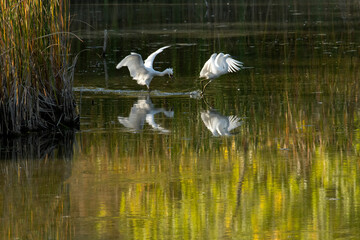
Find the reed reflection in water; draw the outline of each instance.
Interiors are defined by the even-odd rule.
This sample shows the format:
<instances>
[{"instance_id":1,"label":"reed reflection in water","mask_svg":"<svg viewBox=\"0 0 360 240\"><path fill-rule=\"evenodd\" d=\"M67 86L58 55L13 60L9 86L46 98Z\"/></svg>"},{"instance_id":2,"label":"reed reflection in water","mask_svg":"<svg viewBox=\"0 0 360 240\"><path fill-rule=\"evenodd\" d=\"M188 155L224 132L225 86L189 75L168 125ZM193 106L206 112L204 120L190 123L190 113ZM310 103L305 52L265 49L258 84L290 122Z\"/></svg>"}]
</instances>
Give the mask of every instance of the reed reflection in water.
<instances>
[{"instance_id":1,"label":"reed reflection in water","mask_svg":"<svg viewBox=\"0 0 360 240\"><path fill-rule=\"evenodd\" d=\"M72 174L72 160L74 153L75 134L72 130L62 132L41 134L35 133L24 136L9 138L0 138L0 164L1 178L0 176L1 194L0 201L2 205L1 216L0 239L69 239L73 235L73 231L70 218L71 214L69 202L69 187L65 182Z\"/></svg>"}]
</instances>

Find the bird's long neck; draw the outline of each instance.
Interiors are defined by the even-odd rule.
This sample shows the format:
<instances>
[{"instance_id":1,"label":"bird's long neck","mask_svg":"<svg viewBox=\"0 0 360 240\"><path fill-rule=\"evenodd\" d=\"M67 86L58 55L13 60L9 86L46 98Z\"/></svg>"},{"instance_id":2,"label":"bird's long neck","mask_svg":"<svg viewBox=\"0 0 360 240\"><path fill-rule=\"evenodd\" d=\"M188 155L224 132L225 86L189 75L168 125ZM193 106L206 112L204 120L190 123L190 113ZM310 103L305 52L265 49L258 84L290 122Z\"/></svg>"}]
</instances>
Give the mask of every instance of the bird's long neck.
<instances>
[{"instance_id":1,"label":"bird's long neck","mask_svg":"<svg viewBox=\"0 0 360 240\"><path fill-rule=\"evenodd\" d=\"M163 70L165 71L159 72L161 71L157 71L155 70L154 72L156 76L163 76L167 74L168 74L167 69Z\"/></svg>"}]
</instances>

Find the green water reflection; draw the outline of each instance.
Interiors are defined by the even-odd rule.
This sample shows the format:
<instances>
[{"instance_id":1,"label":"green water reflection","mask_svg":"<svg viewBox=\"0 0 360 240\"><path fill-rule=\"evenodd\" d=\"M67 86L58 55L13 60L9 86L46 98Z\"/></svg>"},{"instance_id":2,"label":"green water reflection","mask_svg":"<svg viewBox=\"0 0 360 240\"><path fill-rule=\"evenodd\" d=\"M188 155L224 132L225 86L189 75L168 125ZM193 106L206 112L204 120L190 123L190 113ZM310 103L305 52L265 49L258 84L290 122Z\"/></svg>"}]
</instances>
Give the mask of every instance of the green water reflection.
<instances>
[{"instance_id":1,"label":"green water reflection","mask_svg":"<svg viewBox=\"0 0 360 240\"><path fill-rule=\"evenodd\" d=\"M207 9L204 3L116 4L111 1L106 4L73 3L73 15L82 21L74 21L74 32L84 39L84 43L74 42L74 52L89 49L80 54L75 83L81 118L81 129L73 136L61 138L57 135L52 139L65 139L44 145L41 140L29 139L12 143L1 141L2 154L0 183L3 190L0 200L3 204L0 233L3 239L311 239L357 239L360 233L360 203L359 40L359 2L332 1L325 3L321 1L272 1L255 4L249 1L227 4L220 1ZM158 78L152 81L153 92L148 93L131 79L126 69L116 70L115 65L133 50L146 56L158 48L170 44L171 48L157 56L154 66L160 69L173 66L176 81ZM194 94L200 87L197 77L202 66L212 53L221 51L229 53L248 67L240 72L221 77L210 84L203 99ZM221 116L238 116L243 123L231 132L232 136L214 136L202 121L201 114L214 109ZM110 32L106 59L100 59L104 27ZM23 146L21 154L16 150L16 146Z\"/></svg>"}]
</instances>

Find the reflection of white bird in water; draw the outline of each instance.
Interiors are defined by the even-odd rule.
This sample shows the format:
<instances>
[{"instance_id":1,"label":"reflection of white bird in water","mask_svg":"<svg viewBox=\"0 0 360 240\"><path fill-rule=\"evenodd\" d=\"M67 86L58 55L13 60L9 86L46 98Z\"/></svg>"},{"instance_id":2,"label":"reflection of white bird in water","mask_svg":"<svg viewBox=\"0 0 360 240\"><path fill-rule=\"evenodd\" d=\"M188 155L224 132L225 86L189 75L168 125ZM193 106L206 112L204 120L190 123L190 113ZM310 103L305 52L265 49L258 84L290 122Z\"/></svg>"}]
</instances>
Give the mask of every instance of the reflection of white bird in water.
<instances>
[{"instance_id":1,"label":"reflection of white bird in water","mask_svg":"<svg viewBox=\"0 0 360 240\"><path fill-rule=\"evenodd\" d=\"M163 76L167 74L172 78L173 72L173 68L168 68L161 72L157 71L153 69L153 62L156 56L164 50L171 46L166 46L159 49L153 53L152 53L144 62L140 54L134 53L133 52L129 55L124 58L115 68L119 69L124 66L128 67L131 77L136 80L139 85L146 85L149 90L150 88L150 84L154 76Z\"/></svg>"},{"instance_id":2,"label":"reflection of white bird in water","mask_svg":"<svg viewBox=\"0 0 360 240\"><path fill-rule=\"evenodd\" d=\"M227 136L231 135L230 131L238 127L242 124L239 117L231 115L232 116L224 116L214 110L207 110L209 111L205 111L201 112L201 118L207 128L212 132L213 136L222 136L226 135Z\"/></svg>"},{"instance_id":3,"label":"reflection of white bird in water","mask_svg":"<svg viewBox=\"0 0 360 240\"><path fill-rule=\"evenodd\" d=\"M216 78L229 72L234 72L238 71L243 68L243 63L234 59L228 54L219 53L219 54L215 53L213 54L212 54L210 58L204 65L201 71L200 72L200 78L206 78L200 82L202 82L205 80L210 80L205 85L202 90L204 93L206 86Z\"/></svg>"},{"instance_id":4,"label":"reflection of white bird in water","mask_svg":"<svg viewBox=\"0 0 360 240\"><path fill-rule=\"evenodd\" d=\"M137 132L143 128L145 121L155 130L165 133L169 133L169 130L165 129L155 122L154 115L158 113L163 112L166 116L172 118L174 114L173 110L167 111L163 108L155 108L149 96L145 99L139 99L132 107L130 112L129 117L124 117L118 116L118 121L127 128L133 131Z\"/></svg>"}]
</instances>

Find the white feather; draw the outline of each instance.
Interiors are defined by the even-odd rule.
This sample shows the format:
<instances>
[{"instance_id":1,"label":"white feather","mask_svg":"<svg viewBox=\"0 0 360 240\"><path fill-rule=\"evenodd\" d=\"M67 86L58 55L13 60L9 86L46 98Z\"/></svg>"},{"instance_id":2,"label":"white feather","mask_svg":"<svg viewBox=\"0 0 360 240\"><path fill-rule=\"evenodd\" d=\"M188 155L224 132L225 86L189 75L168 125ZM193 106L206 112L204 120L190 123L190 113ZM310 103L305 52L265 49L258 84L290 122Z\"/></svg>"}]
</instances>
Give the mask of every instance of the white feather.
<instances>
[{"instance_id":1,"label":"white feather","mask_svg":"<svg viewBox=\"0 0 360 240\"><path fill-rule=\"evenodd\" d=\"M173 75L173 71L170 67L161 72L157 71L153 69L153 62L156 56L164 50L171 46L166 46L159 49L153 53L149 55L149 57L144 62L140 54L135 53L131 52L131 54L127 56L121 61L117 64L116 68L119 69L122 67L128 67L131 77L136 80L139 85L146 85L149 90L150 84L154 76L163 76L167 74L169 75Z\"/></svg>"},{"instance_id":2,"label":"white feather","mask_svg":"<svg viewBox=\"0 0 360 240\"><path fill-rule=\"evenodd\" d=\"M203 92L209 83L216 78L217 78L229 72L231 73L234 72L241 70L243 66L243 63L234 59L228 54L219 53L219 54L215 53L211 55L211 57L206 62L200 72L200 78L204 78L209 80L207 84L203 87Z\"/></svg>"}]
</instances>

